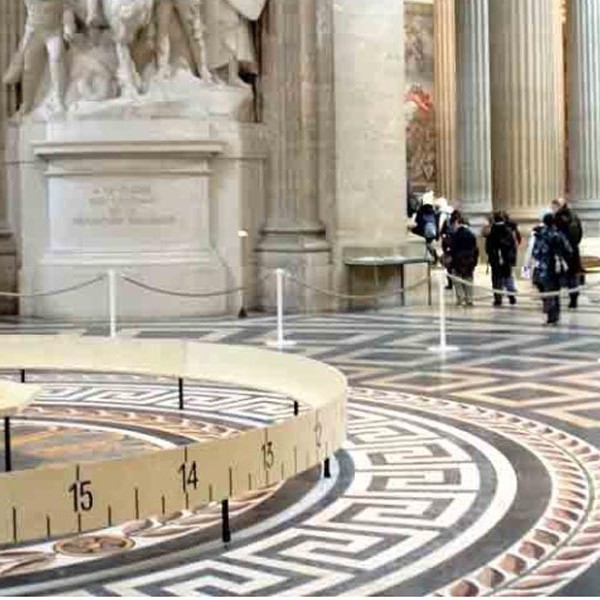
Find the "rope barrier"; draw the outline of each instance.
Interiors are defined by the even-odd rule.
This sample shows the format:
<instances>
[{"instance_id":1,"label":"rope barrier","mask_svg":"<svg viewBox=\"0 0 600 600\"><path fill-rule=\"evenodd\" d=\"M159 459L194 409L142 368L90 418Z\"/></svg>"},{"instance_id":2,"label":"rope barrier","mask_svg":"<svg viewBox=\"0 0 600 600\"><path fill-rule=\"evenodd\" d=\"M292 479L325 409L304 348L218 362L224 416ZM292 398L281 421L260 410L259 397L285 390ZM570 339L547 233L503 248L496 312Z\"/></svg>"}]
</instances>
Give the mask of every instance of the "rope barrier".
<instances>
[{"instance_id":1,"label":"rope barrier","mask_svg":"<svg viewBox=\"0 0 600 600\"><path fill-rule=\"evenodd\" d=\"M0 292L0 297L27 298L43 297L63 294L67 293L88 287L105 279L107 275L103 274L79 284L78 284L52 291L43 292L27 294L8 292Z\"/></svg>"},{"instance_id":2,"label":"rope barrier","mask_svg":"<svg viewBox=\"0 0 600 600\"><path fill-rule=\"evenodd\" d=\"M582 285L564 290L545 292L513 292L503 289L497 289L478 284L446 272L445 276L453 282L466 285L484 292L478 299L482 299L488 296L497 295L537 299L558 296L564 293L570 294L600 288L600 281L593 284ZM176 297L199 298L210 298L235 294L249 290L265 281L278 272L275 270L265 275L252 284L213 292L187 292L167 289L142 282L126 275L119 275L122 280L142 289L156 293ZM423 278L411 285L385 292L378 292L370 294L347 294L314 286L286 271L285 277L307 289L332 298L354 300L368 300L389 298L415 290L428 282L428 277ZM108 275L103 274L81 283L51 291L26 294L14 292L0 292L0 297L27 298L43 297L63 294L83 289L106 279Z\"/></svg>"},{"instance_id":3,"label":"rope barrier","mask_svg":"<svg viewBox=\"0 0 600 600\"><path fill-rule=\"evenodd\" d=\"M196 298L210 298L235 294L252 289L254 285L258 285L262 283L273 275L273 272L269 272L264 276L256 281L254 284L232 288L216 292L188 292L168 290L160 287L150 285L139 281L125 275L121 275L121 279L135 286L145 290L165 295L177 297Z\"/></svg>"},{"instance_id":4,"label":"rope barrier","mask_svg":"<svg viewBox=\"0 0 600 600\"><path fill-rule=\"evenodd\" d=\"M329 290L325 290L311 285L287 272L286 274L287 278L306 288L321 294L334 298L354 300L367 299L381 299L395 296L414 290L428 282L428 278L427 277L420 280L413 285L402 288L395 289L393 292L383 292L374 294L354 295L340 293Z\"/></svg>"},{"instance_id":5,"label":"rope barrier","mask_svg":"<svg viewBox=\"0 0 600 600\"><path fill-rule=\"evenodd\" d=\"M446 273L447 277L454 282L463 284L473 288L485 291L489 295L496 295L520 297L541 298L546 298L560 296L563 292L569 294L574 293L578 293L584 290L588 290L600 287L600 282L580 286L566 290L562 290L546 292L521 292L517 291L513 292L503 289L501 290L487 287L464 279L451 274Z\"/></svg>"}]
</instances>

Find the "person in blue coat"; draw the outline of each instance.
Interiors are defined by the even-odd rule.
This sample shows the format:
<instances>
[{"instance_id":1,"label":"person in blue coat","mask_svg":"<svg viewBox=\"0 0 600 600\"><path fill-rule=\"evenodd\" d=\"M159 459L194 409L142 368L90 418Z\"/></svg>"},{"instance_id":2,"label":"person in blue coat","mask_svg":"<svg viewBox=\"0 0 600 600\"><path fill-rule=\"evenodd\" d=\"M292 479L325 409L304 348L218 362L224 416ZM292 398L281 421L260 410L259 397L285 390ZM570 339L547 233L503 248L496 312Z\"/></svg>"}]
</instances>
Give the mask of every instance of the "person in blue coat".
<instances>
[{"instance_id":1,"label":"person in blue coat","mask_svg":"<svg viewBox=\"0 0 600 600\"><path fill-rule=\"evenodd\" d=\"M533 278L534 283L542 293L555 292L557 294L543 298L543 304L548 324L557 324L560 317L560 300L559 293L562 281L568 275L570 262L573 255L573 250L567 238L557 227L555 216L549 212L543 219L543 225L536 231L532 255L536 263Z\"/></svg>"}]
</instances>

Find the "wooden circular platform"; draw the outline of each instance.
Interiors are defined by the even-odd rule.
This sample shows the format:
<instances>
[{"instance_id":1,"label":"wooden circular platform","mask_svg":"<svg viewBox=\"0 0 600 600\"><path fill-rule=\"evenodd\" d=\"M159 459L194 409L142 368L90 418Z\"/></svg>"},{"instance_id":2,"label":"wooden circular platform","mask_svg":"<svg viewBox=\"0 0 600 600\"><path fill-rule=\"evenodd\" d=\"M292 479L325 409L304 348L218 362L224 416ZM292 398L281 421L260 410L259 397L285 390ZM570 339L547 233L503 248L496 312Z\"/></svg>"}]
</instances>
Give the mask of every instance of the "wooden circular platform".
<instances>
[{"instance_id":1,"label":"wooden circular platform","mask_svg":"<svg viewBox=\"0 0 600 600\"><path fill-rule=\"evenodd\" d=\"M345 438L347 384L344 376L336 369L306 358L244 347L204 344L175 340L130 340L84 339L65 336L4 336L0 368L127 373L174 377L174 386L186 379L206 380L259 388L286 395L311 408L297 416L290 405L290 419L262 428L243 432L233 437L119 459L13 472L0 475L0 543L18 542L67 535L116 525L130 520L166 514L215 501L221 501L277 483L314 467L340 448Z\"/></svg>"}]
</instances>

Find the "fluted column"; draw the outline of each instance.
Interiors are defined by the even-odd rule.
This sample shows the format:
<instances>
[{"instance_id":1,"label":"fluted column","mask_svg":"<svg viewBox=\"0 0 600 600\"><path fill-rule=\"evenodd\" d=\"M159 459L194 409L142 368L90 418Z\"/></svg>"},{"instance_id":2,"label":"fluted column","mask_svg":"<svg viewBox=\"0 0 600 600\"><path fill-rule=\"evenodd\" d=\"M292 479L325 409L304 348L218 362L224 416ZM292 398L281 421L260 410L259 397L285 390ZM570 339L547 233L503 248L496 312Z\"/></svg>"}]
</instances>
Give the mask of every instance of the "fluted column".
<instances>
[{"instance_id":1,"label":"fluted column","mask_svg":"<svg viewBox=\"0 0 600 600\"><path fill-rule=\"evenodd\" d=\"M263 81L264 117L271 139L267 173L267 215L262 238L258 248L261 269L265 274L277 267L283 267L307 283L321 287L328 287L329 247L325 240L325 229L319 218L319 63L317 59L317 0L270 0L265 18L263 46ZM288 302L303 308L312 307L319 300L323 299L302 288L288 298ZM270 307L274 305L273 277L262 291L262 306Z\"/></svg>"},{"instance_id":2,"label":"fluted column","mask_svg":"<svg viewBox=\"0 0 600 600\"><path fill-rule=\"evenodd\" d=\"M0 4L0 291L16 291L17 281L17 263L15 242L11 227L7 174L9 157L6 156L7 120L14 114L18 107L17 90L15 86L7 87L2 84L2 77L13 55L17 48L24 29L26 14L23 0L3 0ZM17 309L17 303L12 299L0 298L0 314L13 314Z\"/></svg>"},{"instance_id":3,"label":"fluted column","mask_svg":"<svg viewBox=\"0 0 600 600\"><path fill-rule=\"evenodd\" d=\"M570 0L568 7L568 64L569 134L569 195L574 207L587 218L600 218L600 2L596 0Z\"/></svg>"},{"instance_id":4,"label":"fluted column","mask_svg":"<svg viewBox=\"0 0 600 600\"><path fill-rule=\"evenodd\" d=\"M457 182L457 140L456 135L457 115L456 92L456 37L455 4L454 0L434 0L434 98L436 122L436 134L437 178L436 193L450 200L456 200Z\"/></svg>"},{"instance_id":5,"label":"fluted column","mask_svg":"<svg viewBox=\"0 0 600 600\"><path fill-rule=\"evenodd\" d=\"M564 192L563 166L562 161L564 141L561 88L563 76L561 65L562 42L558 20L560 16L560 0L490 0L492 145L494 208L508 210L516 219L537 219L540 209Z\"/></svg>"},{"instance_id":6,"label":"fluted column","mask_svg":"<svg viewBox=\"0 0 600 600\"><path fill-rule=\"evenodd\" d=\"M0 157L1 161L0 176L0 232L7 229L7 210L5 152L6 128L7 120L17 111L17 90L15 86L4 86L2 78L14 53L18 47L19 41L24 29L26 14L23 0L4 0L0 6Z\"/></svg>"},{"instance_id":7,"label":"fluted column","mask_svg":"<svg viewBox=\"0 0 600 600\"><path fill-rule=\"evenodd\" d=\"M0 81L6 69L14 52L17 48L23 31L26 17L26 12L24 4L22 0L3 0L0 10ZM0 95L0 118L4 123L6 118L14 113L17 108L17 96L15 86L7 87L2 85L2 92Z\"/></svg>"},{"instance_id":8,"label":"fluted column","mask_svg":"<svg viewBox=\"0 0 600 600\"><path fill-rule=\"evenodd\" d=\"M463 210L472 220L479 221L492 210L491 133L489 30L489 0L456 0L457 60L457 100L458 114L457 135L458 181L457 197Z\"/></svg>"}]
</instances>

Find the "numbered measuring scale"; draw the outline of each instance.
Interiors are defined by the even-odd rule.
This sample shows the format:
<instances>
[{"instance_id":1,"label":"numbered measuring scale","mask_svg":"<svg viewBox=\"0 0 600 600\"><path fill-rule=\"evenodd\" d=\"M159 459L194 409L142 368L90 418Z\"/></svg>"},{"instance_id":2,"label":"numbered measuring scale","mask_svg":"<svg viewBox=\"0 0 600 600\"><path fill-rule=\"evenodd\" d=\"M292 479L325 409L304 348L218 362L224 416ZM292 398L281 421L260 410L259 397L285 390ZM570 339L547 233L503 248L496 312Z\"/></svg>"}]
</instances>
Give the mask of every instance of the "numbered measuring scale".
<instances>
[{"instance_id":1,"label":"numbered measuring scale","mask_svg":"<svg viewBox=\"0 0 600 600\"><path fill-rule=\"evenodd\" d=\"M278 354L273 364L282 363L279 376L276 369L263 375L286 381L290 378L290 367L299 364L308 368L298 375L298 390L314 384L315 394L327 390L324 402L317 395L319 408L311 407L309 395L306 410L297 415L290 402L290 419L263 428L246 431L234 436L120 459L44 468L4 474L0 494L0 543L28 541L67 535L113 526L135 520L164 515L216 502L222 503L224 542L230 539L228 503L230 499L276 484L323 463L325 475L329 475L329 458L343 443L345 436L345 413L346 383L342 375L331 380L326 375L334 371L329 367L300 357ZM255 361L249 361L245 349L231 354L230 369L237 359L240 372L253 368ZM93 363L90 370L109 371L111 365ZM264 359L264 351L252 350L260 359ZM255 384L248 375L244 385ZM284 392L283 388L274 387L277 392Z\"/></svg>"}]
</instances>

